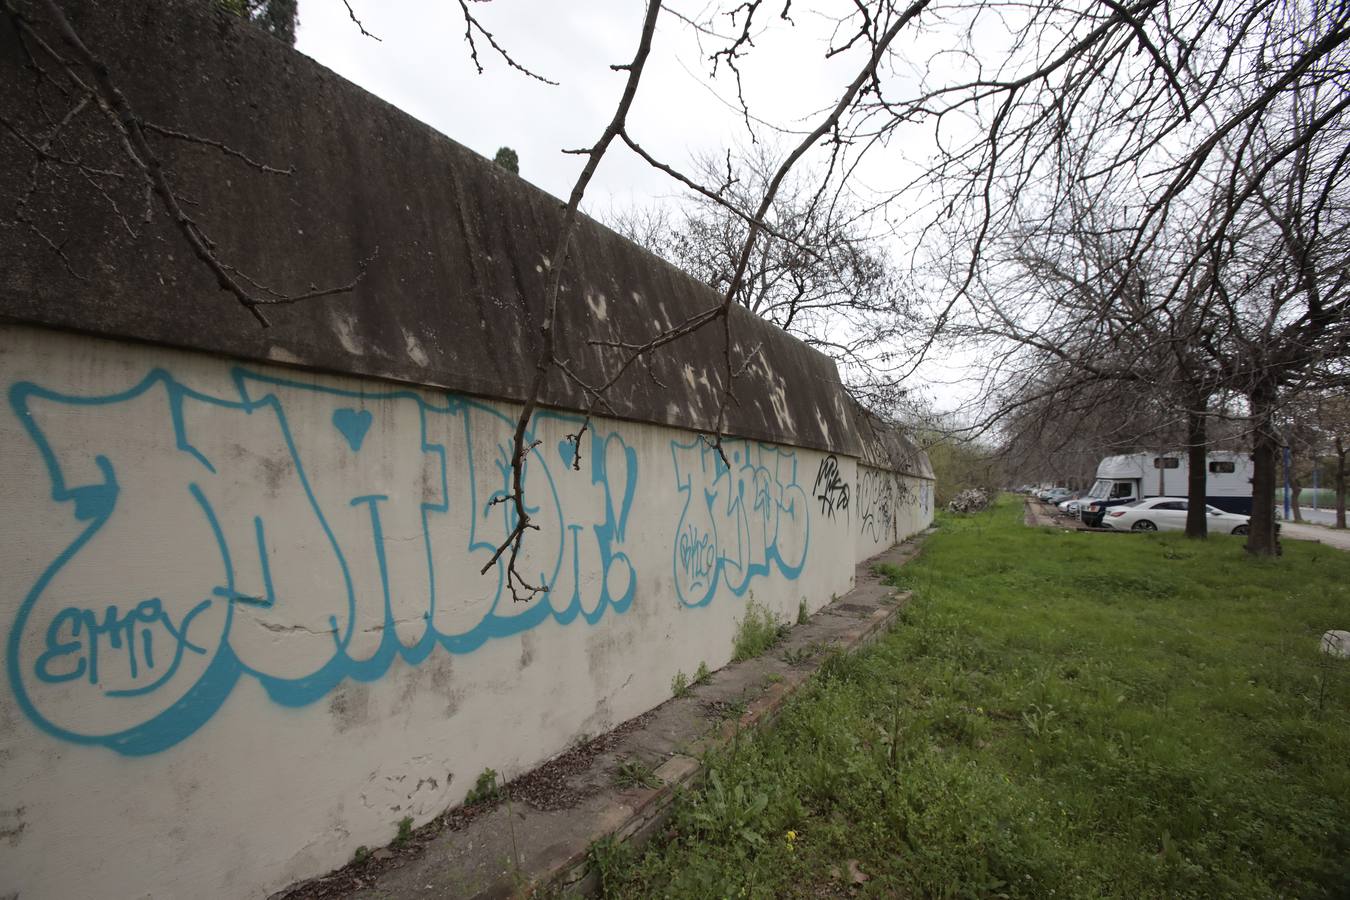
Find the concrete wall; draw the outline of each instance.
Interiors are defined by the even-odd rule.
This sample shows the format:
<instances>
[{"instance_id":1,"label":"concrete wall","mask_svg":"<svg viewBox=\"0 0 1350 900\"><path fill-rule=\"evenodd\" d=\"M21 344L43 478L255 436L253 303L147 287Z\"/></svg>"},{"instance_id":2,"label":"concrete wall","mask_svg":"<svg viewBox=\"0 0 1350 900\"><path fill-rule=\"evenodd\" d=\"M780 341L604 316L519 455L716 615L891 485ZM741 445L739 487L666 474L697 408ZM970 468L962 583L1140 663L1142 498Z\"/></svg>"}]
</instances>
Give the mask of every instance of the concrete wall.
<instances>
[{"instance_id":1,"label":"concrete wall","mask_svg":"<svg viewBox=\"0 0 1350 900\"><path fill-rule=\"evenodd\" d=\"M538 346L537 326L559 202L201 0L64 1L62 5L145 119L218 140L294 172L269 178L202 144L157 140L157 151L226 259L283 289L344 281L378 247L366 277L353 293L275 309L266 331L219 289L162 214L142 223L139 179L108 180L100 192L70 167L32 160L16 142L0 143L0 210L22 202L35 229L6 228L0 250L0 602L6 687L0 689L0 897L256 897L345 863L357 846L385 844L406 815L419 824L460 800L486 767L512 776L667 699L675 672L723 665L751 600L788 620L850 589L854 564L929 523L932 474L921 451L851 402L830 360L738 308L733 355L750 353L727 418L729 469L699 438L718 413L725 356L719 329L665 347L628 371L609 396L614 418L595 422L575 472L568 442L586 398L559 376L547 384L526 474L527 500L538 509L521 568L551 588L528 603L513 602L498 566L478 574L508 529L507 445ZM588 339L640 343L718 302L714 292L588 219L576 231L559 308L560 353L591 383L615 369L614 351ZM69 101L26 69L10 16L0 23L1 117L39 133ZM95 167L126 168L106 117L72 116L62 149ZM133 228L115 210L138 210Z\"/></svg>"},{"instance_id":2,"label":"concrete wall","mask_svg":"<svg viewBox=\"0 0 1350 900\"><path fill-rule=\"evenodd\" d=\"M850 589L852 564L929 519L916 491L872 497L869 482L905 478L822 452L752 441L733 442L729 472L693 433L655 425L599 421L574 472L565 438L578 419L560 411L540 414L526 480L544 530L529 542L524 571L542 574L552 591L529 603L513 603L496 568L477 574L507 527L506 506L488 504L505 490L512 405L18 326L0 327L0 372L8 407L1 416L0 613L9 624L5 653L10 690L0 700L1 896L257 896L344 863L357 846L384 844L405 815L419 824L461 799L483 768L515 774L668 698L674 673L728 662L737 623L753 598L786 620Z\"/></svg>"},{"instance_id":3,"label":"concrete wall","mask_svg":"<svg viewBox=\"0 0 1350 900\"><path fill-rule=\"evenodd\" d=\"M899 473L860 463L856 467L856 503L853 514L855 530L855 562L864 561L923 529L932 521L934 509L934 484L932 478Z\"/></svg>"}]
</instances>

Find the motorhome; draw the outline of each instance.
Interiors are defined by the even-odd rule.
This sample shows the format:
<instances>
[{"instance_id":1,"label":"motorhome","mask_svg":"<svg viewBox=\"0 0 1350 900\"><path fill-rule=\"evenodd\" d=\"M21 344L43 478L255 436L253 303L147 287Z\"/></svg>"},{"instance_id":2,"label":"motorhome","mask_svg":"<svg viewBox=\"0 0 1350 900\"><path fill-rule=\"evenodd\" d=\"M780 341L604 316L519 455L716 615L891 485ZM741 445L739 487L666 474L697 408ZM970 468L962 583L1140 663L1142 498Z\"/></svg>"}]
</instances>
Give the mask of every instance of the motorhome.
<instances>
[{"instance_id":1,"label":"motorhome","mask_svg":"<svg viewBox=\"0 0 1350 900\"><path fill-rule=\"evenodd\" d=\"M1108 508L1153 497L1164 496L1186 497L1188 493L1189 466L1187 454L1175 452L1144 452L1107 457L1099 465L1095 481L1086 498L1079 502L1080 515L1084 524L1099 526ZM1252 466L1249 455L1242 453L1218 451L1207 454L1206 503L1227 512L1250 515L1252 492Z\"/></svg>"}]
</instances>

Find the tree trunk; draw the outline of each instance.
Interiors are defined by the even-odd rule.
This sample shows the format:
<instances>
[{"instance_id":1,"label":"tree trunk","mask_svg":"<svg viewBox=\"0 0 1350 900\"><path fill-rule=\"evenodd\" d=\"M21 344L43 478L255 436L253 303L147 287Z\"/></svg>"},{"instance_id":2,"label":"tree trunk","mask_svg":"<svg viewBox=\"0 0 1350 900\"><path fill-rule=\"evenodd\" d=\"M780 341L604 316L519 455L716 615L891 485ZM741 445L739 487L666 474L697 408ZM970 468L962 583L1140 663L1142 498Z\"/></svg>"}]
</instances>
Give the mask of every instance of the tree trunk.
<instances>
[{"instance_id":1,"label":"tree trunk","mask_svg":"<svg viewBox=\"0 0 1350 900\"><path fill-rule=\"evenodd\" d=\"M1196 539L1207 539L1207 511L1206 507L1207 485L1207 423L1204 411L1208 401L1202 401L1194 408L1187 411L1188 481L1188 507L1185 531L1186 537Z\"/></svg>"},{"instance_id":2,"label":"tree trunk","mask_svg":"<svg viewBox=\"0 0 1350 900\"><path fill-rule=\"evenodd\" d=\"M1341 437L1338 435L1335 440L1335 447L1337 455L1337 465L1335 482L1336 502L1336 528L1346 529L1346 450Z\"/></svg>"},{"instance_id":3,"label":"tree trunk","mask_svg":"<svg viewBox=\"0 0 1350 900\"><path fill-rule=\"evenodd\" d=\"M1290 480L1292 513L1294 521L1300 523L1304 521L1302 513L1300 500L1302 487L1301 481L1295 470L1296 460L1291 459L1290 466Z\"/></svg>"},{"instance_id":4,"label":"tree trunk","mask_svg":"<svg viewBox=\"0 0 1350 900\"><path fill-rule=\"evenodd\" d=\"M1275 495L1278 483L1278 464L1280 443L1274 428L1273 417L1275 390L1273 386L1261 384L1254 388L1249 396L1253 428L1253 445L1252 510L1246 547L1247 552L1256 556L1275 556L1278 550L1275 534Z\"/></svg>"}]
</instances>

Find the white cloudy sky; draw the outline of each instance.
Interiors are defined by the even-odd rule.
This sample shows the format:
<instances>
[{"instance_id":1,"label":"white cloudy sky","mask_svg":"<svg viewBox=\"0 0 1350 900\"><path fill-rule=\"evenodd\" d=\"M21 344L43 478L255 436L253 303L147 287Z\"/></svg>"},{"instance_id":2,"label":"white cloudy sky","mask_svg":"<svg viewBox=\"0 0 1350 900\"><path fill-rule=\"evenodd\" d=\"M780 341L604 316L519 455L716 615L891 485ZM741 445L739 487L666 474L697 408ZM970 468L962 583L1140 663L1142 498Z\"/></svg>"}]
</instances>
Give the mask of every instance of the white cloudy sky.
<instances>
[{"instance_id":1,"label":"white cloudy sky","mask_svg":"<svg viewBox=\"0 0 1350 900\"><path fill-rule=\"evenodd\" d=\"M557 196L567 197L583 162L561 150L590 146L607 126L626 76L609 68L633 58L645 4L637 0L504 0L469 4L472 11L519 63L559 83L546 85L510 68L479 35L478 52L485 72L476 72L464 39L465 23L456 0L350 0L353 11L380 41L363 36L350 19L343 0L300 0L297 48L331 69L488 158L503 144L519 152L521 176ZM652 154L680 169L695 155L749 143L749 133L735 102L735 84L724 72L712 80L708 55L724 44L699 33L673 16L663 13L629 124L630 133ZM823 108L831 106L860 65L862 48L825 60L834 25L817 9L798 0L792 4L793 27L777 18L781 4L764 3L757 21L755 47L742 66L745 96L754 114L779 129L810 131ZM619 146L604 158L583 207L602 220L611 208L665 201L678 195L678 186ZM879 189L899 180L910 150L900 142L873 156L860 174L860 183ZM922 373L932 398L949 408L961 393L943 384L962 375L963 367L938 361L926 365ZM691 0L674 8L695 21L708 18L703 0ZM820 0L817 6L838 9L852 6ZM716 25L723 34L733 33L729 19ZM760 137L773 137L770 129L760 127Z\"/></svg>"}]
</instances>

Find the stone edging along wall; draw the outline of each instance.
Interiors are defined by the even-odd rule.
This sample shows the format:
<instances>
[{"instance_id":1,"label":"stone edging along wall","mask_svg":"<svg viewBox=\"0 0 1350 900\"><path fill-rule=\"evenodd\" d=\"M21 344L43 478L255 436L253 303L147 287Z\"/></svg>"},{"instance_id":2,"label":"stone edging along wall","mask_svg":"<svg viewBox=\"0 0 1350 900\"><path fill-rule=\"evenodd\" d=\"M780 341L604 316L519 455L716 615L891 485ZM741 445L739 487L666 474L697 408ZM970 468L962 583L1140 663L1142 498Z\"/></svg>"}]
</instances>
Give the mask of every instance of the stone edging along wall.
<instances>
[{"instance_id":1,"label":"stone edging along wall","mask_svg":"<svg viewBox=\"0 0 1350 900\"><path fill-rule=\"evenodd\" d=\"M46 229L64 228L75 276L31 234L8 232L0 248L0 468L0 606L6 677L0 699L0 896L258 896L343 863L357 846L386 843L405 816L419 824L461 799L484 768L511 776L668 698L674 674L728 662L737 625L752 602L787 620L850 588L854 564L932 520L931 472L922 452L851 405L830 362L781 332L738 312L737 337L762 351L737 396L726 467L697 435L715 407L720 347L697 339L673 345L615 393L616 416L596 421L575 472L568 441L581 399L556 382L534 424L525 486L540 523L521 564L551 587L529 603L513 603L498 566L478 574L507 529L507 446L535 344L531 330L558 203L284 47L190 0L65 5L147 119L213 136L297 170L292 178L262 178L195 144L162 148L220 246L242 268L283 284L325 283L379 246L369 277L353 295L277 310L266 332L214 287L171 229L155 223L131 235L79 184L53 171L32 206ZM711 303L707 289L588 220L579 232L561 331L634 341ZM0 205L12 206L32 163L9 151L0 157ZM25 78L7 21L0 24L0 80L24 86ZM93 164L115 163L115 150L91 131L71 148ZM0 93L0 113L32 124L31 90ZM576 365L593 376L608 362L579 341Z\"/></svg>"}]
</instances>

